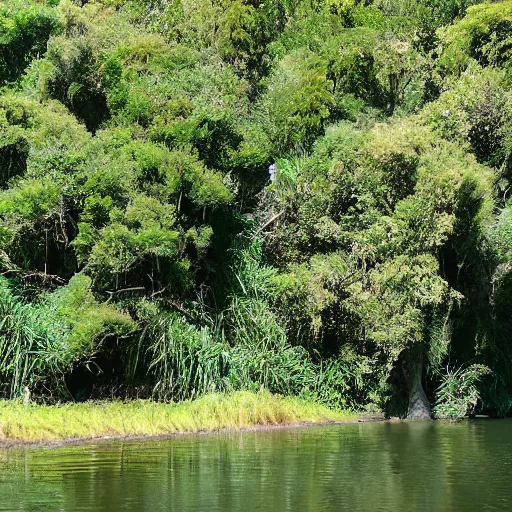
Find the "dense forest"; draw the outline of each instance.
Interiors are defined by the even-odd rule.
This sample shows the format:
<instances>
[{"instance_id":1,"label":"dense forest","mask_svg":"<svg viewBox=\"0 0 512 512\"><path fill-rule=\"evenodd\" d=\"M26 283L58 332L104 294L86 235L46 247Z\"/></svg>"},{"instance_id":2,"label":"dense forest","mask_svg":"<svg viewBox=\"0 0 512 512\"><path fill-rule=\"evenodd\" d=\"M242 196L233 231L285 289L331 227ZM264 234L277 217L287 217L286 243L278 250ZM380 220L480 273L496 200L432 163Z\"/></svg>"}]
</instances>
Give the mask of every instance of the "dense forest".
<instances>
[{"instance_id":1,"label":"dense forest","mask_svg":"<svg viewBox=\"0 0 512 512\"><path fill-rule=\"evenodd\" d=\"M316 400L330 406L403 416L452 418L480 413L506 415L512 403L512 1L485 3L464 0L2 0L0 8L0 397L14 399L26 393L43 402L114 398L190 399L213 391L262 389Z\"/></svg>"}]
</instances>

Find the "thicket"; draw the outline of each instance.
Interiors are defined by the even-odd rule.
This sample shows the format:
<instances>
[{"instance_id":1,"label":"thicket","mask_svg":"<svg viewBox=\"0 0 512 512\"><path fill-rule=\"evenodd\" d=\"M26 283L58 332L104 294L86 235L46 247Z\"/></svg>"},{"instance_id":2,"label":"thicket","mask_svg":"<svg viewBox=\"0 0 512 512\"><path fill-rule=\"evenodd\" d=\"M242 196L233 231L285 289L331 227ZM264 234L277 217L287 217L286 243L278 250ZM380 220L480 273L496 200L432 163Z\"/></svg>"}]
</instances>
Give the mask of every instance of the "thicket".
<instances>
[{"instance_id":1,"label":"thicket","mask_svg":"<svg viewBox=\"0 0 512 512\"><path fill-rule=\"evenodd\" d=\"M30 395L45 402L110 397L148 397L177 401L216 391L267 389L281 394L305 396L332 406L420 417L433 411L437 417L458 417L482 411L504 416L512 406L512 313L511 92L512 2L359 0L212 0L149 0L41 1L7 0L0 4L0 392L5 399Z\"/></svg>"}]
</instances>

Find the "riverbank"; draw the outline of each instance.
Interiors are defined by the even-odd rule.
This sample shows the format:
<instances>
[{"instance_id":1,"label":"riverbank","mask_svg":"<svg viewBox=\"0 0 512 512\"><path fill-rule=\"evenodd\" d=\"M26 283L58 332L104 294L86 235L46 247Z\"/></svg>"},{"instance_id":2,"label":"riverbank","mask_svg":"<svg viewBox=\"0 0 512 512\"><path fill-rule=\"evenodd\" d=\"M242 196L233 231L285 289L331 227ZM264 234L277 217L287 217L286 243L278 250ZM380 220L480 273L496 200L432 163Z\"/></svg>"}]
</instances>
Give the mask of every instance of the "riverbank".
<instances>
[{"instance_id":1,"label":"riverbank","mask_svg":"<svg viewBox=\"0 0 512 512\"><path fill-rule=\"evenodd\" d=\"M31 404L26 407L15 401L0 401L0 446L40 444L59 444L84 440L163 436L167 435L270 427L357 421L357 415L347 411L336 411L319 404L294 397L284 397L267 393L236 392L229 394L211 394L193 401L171 404L146 401L91 403L74 403L48 406Z\"/></svg>"}]
</instances>

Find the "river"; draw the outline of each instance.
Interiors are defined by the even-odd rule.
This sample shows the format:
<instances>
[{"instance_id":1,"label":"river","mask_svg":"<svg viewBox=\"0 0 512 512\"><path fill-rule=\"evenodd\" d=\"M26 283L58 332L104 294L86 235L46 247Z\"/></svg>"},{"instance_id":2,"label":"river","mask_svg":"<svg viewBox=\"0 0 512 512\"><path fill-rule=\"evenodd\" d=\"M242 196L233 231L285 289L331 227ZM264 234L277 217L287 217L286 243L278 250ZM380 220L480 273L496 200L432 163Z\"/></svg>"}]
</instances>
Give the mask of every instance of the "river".
<instances>
[{"instance_id":1,"label":"river","mask_svg":"<svg viewBox=\"0 0 512 512\"><path fill-rule=\"evenodd\" d=\"M365 511L477 511L512 510L512 420L477 420L457 424L429 423L383 423L325 426L297 429L187 436L162 440L105 442L56 448L0 449L0 510L19 511L149 511L204 512Z\"/></svg>"}]
</instances>

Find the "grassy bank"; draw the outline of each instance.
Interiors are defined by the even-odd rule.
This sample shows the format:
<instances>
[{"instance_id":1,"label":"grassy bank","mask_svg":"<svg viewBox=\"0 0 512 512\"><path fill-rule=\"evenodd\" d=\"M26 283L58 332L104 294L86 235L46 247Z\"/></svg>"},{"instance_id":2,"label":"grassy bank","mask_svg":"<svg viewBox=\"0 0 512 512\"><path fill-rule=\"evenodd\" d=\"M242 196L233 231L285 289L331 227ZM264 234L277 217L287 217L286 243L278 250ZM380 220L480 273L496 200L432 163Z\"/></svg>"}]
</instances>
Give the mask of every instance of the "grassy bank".
<instances>
[{"instance_id":1,"label":"grassy bank","mask_svg":"<svg viewBox=\"0 0 512 512\"><path fill-rule=\"evenodd\" d=\"M5 401L0 403L0 443L51 443L77 439L86 439L106 437L152 436L179 433L190 433L223 429L239 429L257 426L269 426L356 420L356 416L351 412L334 411L318 404L291 397L283 397L265 393L236 392L231 394L211 394L193 401L171 404L143 401L95 403L78 403L50 406L30 405L26 407L16 402Z\"/></svg>"}]
</instances>

